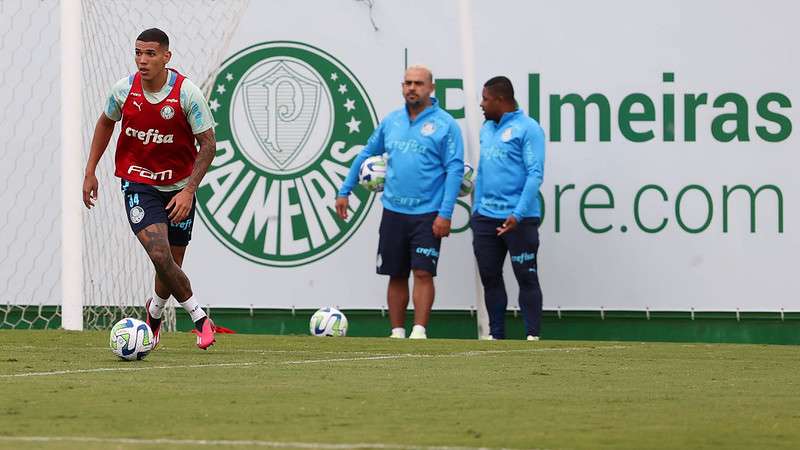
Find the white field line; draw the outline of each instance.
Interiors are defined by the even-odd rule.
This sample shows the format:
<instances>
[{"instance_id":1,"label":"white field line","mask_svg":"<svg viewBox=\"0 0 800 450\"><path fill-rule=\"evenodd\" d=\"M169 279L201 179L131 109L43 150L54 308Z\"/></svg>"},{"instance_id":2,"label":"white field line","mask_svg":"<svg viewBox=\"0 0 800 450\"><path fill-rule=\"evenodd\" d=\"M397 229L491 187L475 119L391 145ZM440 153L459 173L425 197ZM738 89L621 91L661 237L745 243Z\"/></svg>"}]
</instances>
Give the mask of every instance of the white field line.
<instances>
[{"instance_id":1,"label":"white field line","mask_svg":"<svg viewBox=\"0 0 800 450\"><path fill-rule=\"evenodd\" d=\"M302 360L281 362L281 364L309 364L320 363L343 362L365 361L370 360L388 360L393 359L416 358L433 357L433 355L417 354L390 354L388 355L380 355L346 358L317 359L311 360Z\"/></svg>"},{"instance_id":2,"label":"white field line","mask_svg":"<svg viewBox=\"0 0 800 450\"><path fill-rule=\"evenodd\" d=\"M324 449L328 450L365 449L408 450L420 449L427 450L510 450L505 449L486 447L438 446L401 445L376 443L358 443L334 444L303 442L289 442L258 440L227 440L163 439L119 438L105 438L85 436L0 436L0 442L31 442L42 443L61 442L109 444L145 445L174 446L178 445L195 446L243 446L290 449Z\"/></svg>"},{"instance_id":3,"label":"white field line","mask_svg":"<svg viewBox=\"0 0 800 450\"><path fill-rule=\"evenodd\" d=\"M192 364L186 365L168 365L152 366L130 367L115 367L84 369L75 369L55 371L39 372L29 372L14 374L6 374L0 375L0 379L7 378L16 378L42 376L65 375L73 374L111 372L144 371L151 370L201 368L234 367L249 367L259 365L298 364L308 361L306 360L280 362L266 361L226 363ZM378 355L370 357L348 358L325 360L307 360L310 362L325 362L348 361L355 361L367 359L395 359L409 357L406 355Z\"/></svg>"},{"instance_id":4,"label":"white field line","mask_svg":"<svg viewBox=\"0 0 800 450\"><path fill-rule=\"evenodd\" d=\"M305 354L309 353L320 354L339 354L343 355L348 354L374 354L370 352L360 351L331 351L309 350L284 350L262 349L215 349L214 353L221 354L242 353L265 354ZM87 350L106 351L110 350L108 346L98 346L94 345L91 346L57 347L63 351L85 351ZM13 350L40 350L43 352L50 350L42 347L23 345L6 345L0 344L0 350L4 349ZM159 349L163 348L159 345Z\"/></svg>"},{"instance_id":5,"label":"white field line","mask_svg":"<svg viewBox=\"0 0 800 450\"><path fill-rule=\"evenodd\" d=\"M43 372L30 372L14 374L8 374L0 375L0 378L6 378L27 377L61 375L88 373L111 372L143 371L150 370L169 369L192 368L217 367L244 367L265 364L262 362L241 362L239 363L224 363L202 364L180 365L145 366L139 367L115 367L87 369L76 369L55 371Z\"/></svg>"},{"instance_id":6,"label":"white field line","mask_svg":"<svg viewBox=\"0 0 800 450\"><path fill-rule=\"evenodd\" d=\"M392 360L410 358L441 358L470 357L488 355L513 353L568 352L614 349L624 349L629 347L616 345L614 346L580 347L563 347L505 350L479 350L436 355L428 354L378 354L357 357L286 361L275 362L271 361L266 361L176 365L145 366L139 367L115 367L84 369L76 369L41 372L30 372L0 375L0 379L77 374L86 373L117 372L196 368L237 367L248 367L260 365L286 365L364 361L377 360Z\"/></svg>"},{"instance_id":7,"label":"white field line","mask_svg":"<svg viewBox=\"0 0 800 450\"><path fill-rule=\"evenodd\" d=\"M601 347L565 347L526 349L504 350L478 350L445 354L408 354L378 355L361 357L306 360L290 361L284 362L281 364L306 364L336 362L347 362L369 360L396 359L411 358L442 358L467 357L498 354L519 353L558 352L565 352L582 351L600 349L623 349L627 346L603 346Z\"/></svg>"}]
</instances>

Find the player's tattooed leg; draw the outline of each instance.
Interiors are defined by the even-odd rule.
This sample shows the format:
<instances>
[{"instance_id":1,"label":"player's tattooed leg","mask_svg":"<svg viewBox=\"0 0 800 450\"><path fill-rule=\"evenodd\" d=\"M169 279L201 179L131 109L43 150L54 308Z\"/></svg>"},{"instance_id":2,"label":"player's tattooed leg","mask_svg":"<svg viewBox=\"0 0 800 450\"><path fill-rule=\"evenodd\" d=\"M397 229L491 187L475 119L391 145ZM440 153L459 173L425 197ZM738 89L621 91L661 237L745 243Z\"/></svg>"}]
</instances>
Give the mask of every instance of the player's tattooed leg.
<instances>
[{"instance_id":1,"label":"player's tattooed leg","mask_svg":"<svg viewBox=\"0 0 800 450\"><path fill-rule=\"evenodd\" d=\"M136 235L153 263L157 274L160 281L164 282L170 291L180 303L192 296L191 286L188 278L174 260L168 240L167 235L167 226L163 223L158 223L147 226Z\"/></svg>"},{"instance_id":2,"label":"player's tattooed leg","mask_svg":"<svg viewBox=\"0 0 800 450\"><path fill-rule=\"evenodd\" d=\"M166 282L160 278L158 272L156 272L154 285L156 293L162 298L168 298L173 294ZM187 246L179 246L171 245L171 251L173 259L178 266L181 267L183 262Z\"/></svg>"}]
</instances>

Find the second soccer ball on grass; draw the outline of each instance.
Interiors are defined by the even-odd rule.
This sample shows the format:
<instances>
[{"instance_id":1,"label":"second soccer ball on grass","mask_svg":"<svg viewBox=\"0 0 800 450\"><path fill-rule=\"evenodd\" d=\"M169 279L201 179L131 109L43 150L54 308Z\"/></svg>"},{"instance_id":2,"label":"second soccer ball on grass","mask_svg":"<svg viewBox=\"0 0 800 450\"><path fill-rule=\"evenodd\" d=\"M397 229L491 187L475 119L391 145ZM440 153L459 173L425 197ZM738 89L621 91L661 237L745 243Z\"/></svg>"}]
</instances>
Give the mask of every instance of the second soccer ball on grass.
<instances>
[{"instance_id":1,"label":"second soccer ball on grass","mask_svg":"<svg viewBox=\"0 0 800 450\"><path fill-rule=\"evenodd\" d=\"M326 307L318 310L312 315L309 326L310 333L315 336L330 336L335 337L342 336L346 336L348 325L348 321L345 315L340 311L333 307Z\"/></svg>"}]
</instances>

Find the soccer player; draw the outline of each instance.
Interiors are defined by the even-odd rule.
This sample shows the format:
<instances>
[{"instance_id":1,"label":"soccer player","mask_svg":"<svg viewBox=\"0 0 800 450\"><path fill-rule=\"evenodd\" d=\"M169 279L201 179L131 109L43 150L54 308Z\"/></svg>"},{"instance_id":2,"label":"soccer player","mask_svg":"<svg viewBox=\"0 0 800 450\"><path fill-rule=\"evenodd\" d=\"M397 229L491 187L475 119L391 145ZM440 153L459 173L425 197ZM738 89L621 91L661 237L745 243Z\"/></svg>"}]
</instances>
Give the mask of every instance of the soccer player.
<instances>
[{"instance_id":1,"label":"soccer player","mask_svg":"<svg viewBox=\"0 0 800 450\"><path fill-rule=\"evenodd\" d=\"M393 338L405 338L405 314L409 301L408 275L413 272L414 325L409 338L424 339L435 294L434 279L436 275L441 239L450 234L451 218L464 170L463 155L463 143L459 126L451 116L439 107L436 99L430 97L435 88L431 71L424 66L412 66L406 70L402 86L405 105L386 116L354 161L337 197L335 209L341 218L346 219L348 214L348 196L356 184L361 163L370 156L388 154L387 171L382 201L384 209L379 231L377 262L377 273L389 276L387 299Z\"/></svg>"},{"instance_id":2,"label":"soccer player","mask_svg":"<svg viewBox=\"0 0 800 450\"><path fill-rule=\"evenodd\" d=\"M543 179L545 150L544 133L538 122L526 115L517 105L511 80L499 75L487 81L483 87L481 104L486 120L480 132L480 155L471 222L473 234L473 246L485 295L485 301L490 323L490 334L493 339L505 339L504 317L507 305L507 297L503 276L503 267L506 254L510 253L513 270L519 285L519 302L529 341L539 339L542 304L542 292L539 284L537 255L539 244L538 229L542 212L537 196Z\"/></svg>"},{"instance_id":3,"label":"soccer player","mask_svg":"<svg viewBox=\"0 0 800 450\"><path fill-rule=\"evenodd\" d=\"M142 32L135 41L135 60L137 72L118 81L111 90L106 103L106 108L96 123L83 183L83 202L90 210L98 200L98 181L95 175L97 164L105 151L117 121L122 121L115 157L115 175L121 178L121 185L130 226L154 265L156 275L153 296L146 302L147 322L153 330L156 346L159 341L162 312L171 294L190 315L198 332L196 346L205 350L215 342L214 324L206 315L193 292L188 278L181 268L192 231L195 211L195 193L215 154L216 148L212 114L199 88L174 70L165 68L171 57L168 37L163 31L153 28ZM195 145L195 139L199 144L199 153Z\"/></svg>"}]
</instances>

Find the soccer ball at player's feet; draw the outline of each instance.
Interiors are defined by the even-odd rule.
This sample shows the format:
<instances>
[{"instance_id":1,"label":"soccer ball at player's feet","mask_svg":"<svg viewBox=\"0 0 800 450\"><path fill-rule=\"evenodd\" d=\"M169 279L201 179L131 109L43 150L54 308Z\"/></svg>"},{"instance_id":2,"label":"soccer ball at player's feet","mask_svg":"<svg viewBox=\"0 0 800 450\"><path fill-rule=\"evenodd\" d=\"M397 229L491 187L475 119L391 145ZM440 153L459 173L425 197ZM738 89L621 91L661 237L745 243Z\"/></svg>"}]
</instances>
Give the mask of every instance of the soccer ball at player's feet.
<instances>
[{"instance_id":1,"label":"soccer ball at player's feet","mask_svg":"<svg viewBox=\"0 0 800 450\"><path fill-rule=\"evenodd\" d=\"M362 164L359 171L359 183L367 189L373 192L383 192L384 184L386 173L386 162L383 156L380 155L367 158Z\"/></svg>"},{"instance_id":2,"label":"soccer ball at player's feet","mask_svg":"<svg viewBox=\"0 0 800 450\"><path fill-rule=\"evenodd\" d=\"M115 324L112 328L110 335L109 345L114 354L125 360L141 360L152 350L154 342L152 331L146 323L134 318L124 318Z\"/></svg>"},{"instance_id":3,"label":"soccer ball at player's feet","mask_svg":"<svg viewBox=\"0 0 800 450\"><path fill-rule=\"evenodd\" d=\"M528 335L526 339L526 340L531 341L539 341L539 336L529 335Z\"/></svg>"},{"instance_id":4,"label":"soccer ball at player's feet","mask_svg":"<svg viewBox=\"0 0 800 450\"><path fill-rule=\"evenodd\" d=\"M337 337L346 335L348 326L348 321L345 315L340 311L333 307L326 307L320 309L313 314L310 320L309 327L310 333L315 336L330 336Z\"/></svg>"}]
</instances>

